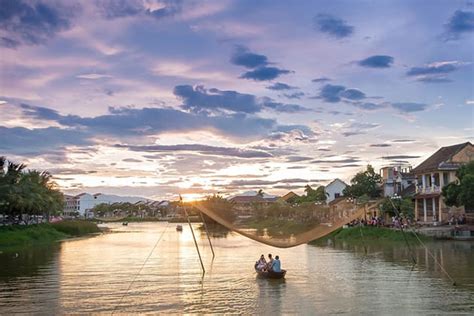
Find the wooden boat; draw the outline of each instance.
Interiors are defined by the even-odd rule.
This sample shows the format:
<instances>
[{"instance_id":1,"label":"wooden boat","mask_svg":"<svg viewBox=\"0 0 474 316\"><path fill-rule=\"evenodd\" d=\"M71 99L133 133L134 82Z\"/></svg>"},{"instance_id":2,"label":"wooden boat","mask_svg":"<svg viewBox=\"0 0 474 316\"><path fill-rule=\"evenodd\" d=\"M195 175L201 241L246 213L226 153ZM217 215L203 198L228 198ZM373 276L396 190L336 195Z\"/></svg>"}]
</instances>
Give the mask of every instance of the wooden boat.
<instances>
[{"instance_id":1,"label":"wooden boat","mask_svg":"<svg viewBox=\"0 0 474 316\"><path fill-rule=\"evenodd\" d=\"M176 231L183 231L183 229L182 225L177 225L176 227Z\"/></svg>"},{"instance_id":2,"label":"wooden boat","mask_svg":"<svg viewBox=\"0 0 474 316\"><path fill-rule=\"evenodd\" d=\"M262 271L257 269L257 263L255 266L255 270L258 276L262 278L275 279L282 279L284 278L286 274L286 270L282 269L281 272L267 271Z\"/></svg>"},{"instance_id":3,"label":"wooden boat","mask_svg":"<svg viewBox=\"0 0 474 316\"><path fill-rule=\"evenodd\" d=\"M128 226L128 222L123 222L122 225L124 226Z\"/></svg>"}]
</instances>

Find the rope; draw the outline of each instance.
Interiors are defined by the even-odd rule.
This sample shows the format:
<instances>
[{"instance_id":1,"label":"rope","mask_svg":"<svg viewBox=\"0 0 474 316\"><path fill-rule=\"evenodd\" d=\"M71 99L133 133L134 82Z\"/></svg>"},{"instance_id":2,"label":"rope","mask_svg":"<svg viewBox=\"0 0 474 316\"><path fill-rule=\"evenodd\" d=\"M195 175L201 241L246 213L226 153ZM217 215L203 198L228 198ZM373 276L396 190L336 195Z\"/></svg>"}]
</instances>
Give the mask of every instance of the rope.
<instances>
[{"instance_id":1,"label":"rope","mask_svg":"<svg viewBox=\"0 0 474 316\"><path fill-rule=\"evenodd\" d=\"M434 261L440 268L443 273L449 278L452 283L453 287L457 285L455 281L444 268L442 265L436 258L429 249L422 241L414 229L410 230L414 235L418 241L424 248L428 253ZM398 210L393 203L393 202L390 198L391 203L397 214L398 217L400 215L399 214ZM408 242L405 236L404 234L404 236L408 247ZM416 265L416 262L412 253L412 257ZM401 225L401 229L403 233L403 229Z\"/></svg>"},{"instance_id":2,"label":"rope","mask_svg":"<svg viewBox=\"0 0 474 316\"><path fill-rule=\"evenodd\" d=\"M404 238L406 244L412 258L414 265L417 263L413 253L413 251L409 244L408 240L406 237L405 232L403 228L403 223L400 223L400 228ZM395 210L397 216L401 219L401 217L397 207L395 207L395 206L391 198L390 197L390 201L394 210Z\"/></svg>"},{"instance_id":3,"label":"rope","mask_svg":"<svg viewBox=\"0 0 474 316\"><path fill-rule=\"evenodd\" d=\"M168 222L166 226L159 237L148 255L144 261L138 272L134 275L134 278L133 278L124 294L122 296L119 302L114 308L111 315L114 315L118 306L121 305L122 302L124 298L128 293L136 279L143 269L149 259L154 251L161 240L170 223Z\"/></svg>"}]
</instances>

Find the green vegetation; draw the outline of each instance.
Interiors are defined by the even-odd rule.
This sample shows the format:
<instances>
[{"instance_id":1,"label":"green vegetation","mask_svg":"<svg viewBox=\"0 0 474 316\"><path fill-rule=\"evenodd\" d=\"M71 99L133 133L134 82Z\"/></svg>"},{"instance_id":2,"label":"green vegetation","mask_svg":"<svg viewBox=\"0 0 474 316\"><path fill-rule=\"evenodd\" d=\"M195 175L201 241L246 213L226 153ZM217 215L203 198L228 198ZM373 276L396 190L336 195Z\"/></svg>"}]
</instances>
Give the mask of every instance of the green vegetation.
<instances>
[{"instance_id":1,"label":"green vegetation","mask_svg":"<svg viewBox=\"0 0 474 316\"><path fill-rule=\"evenodd\" d=\"M451 206L459 206L464 205L467 210L474 210L474 161L471 162L463 166L457 170L456 175L459 180L455 182L449 184L442 189L442 193L445 198L446 205Z\"/></svg>"},{"instance_id":2,"label":"green vegetation","mask_svg":"<svg viewBox=\"0 0 474 316\"><path fill-rule=\"evenodd\" d=\"M381 211L390 215L391 216L397 216L396 212L394 208L395 207L397 208L399 213L405 217L414 218L414 207L413 203L410 198L396 199L390 199L390 197L386 197L388 198L385 198L380 206Z\"/></svg>"},{"instance_id":3,"label":"green vegetation","mask_svg":"<svg viewBox=\"0 0 474 316\"><path fill-rule=\"evenodd\" d=\"M324 244L327 240L340 241L351 243L395 242L404 242L404 238L403 233L399 230L375 227L350 227L348 228L341 228L322 238L310 242L310 244ZM409 242L416 242L417 240L414 233L405 230L405 236ZM427 236L417 235L422 240L427 239Z\"/></svg>"},{"instance_id":4,"label":"green vegetation","mask_svg":"<svg viewBox=\"0 0 474 316\"><path fill-rule=\"evenodd\" d=\"M19 164L7 161L5 157L0 157L0 213L11 218L18 217L21 222L23 215L43 215L48 216L58 214L63 210L63 195L52 180L52 176L47 172L42 172L35 170L27 170L25 164Z\"/></svg>"},{"instance_id":5,"label":"green vegetation","mask_svg":"<svg viewBox=\"0 0 474 316\"><path fill-rule=\"evenodd\" d=\"M370 165L368 165L366 171L362 171L357 173L351 180L351 185L346 187L344 190L344 195L349 197L358 198L364 197L369 198L376 198L380 197L381 191L380 184L382 180L381 176L375 172L374 168Z\"/></svg>"},{"instance_id":6,"label":"green vegetation","mask_svg":"<svg viewBox=\"0 0 474 316\"><path fill-rule=\"evenodd\" d=\"M257 231L262 231L266 229L268 235L276 237L279 236L285 236L294 235L305 232L314 227L316 223L312 222L299 223L294 221L290 221L286 219L282 219L271 217L273 218L262 219L264 220L251 219L245 222L245 226L249 228L257 229Z\"/></svg>"},{"instance_id":7,"label":"green vegetation","mask_svg":"<svg viewBox=\"0 0 474 316\"><path fill-rule=\"evenodd\" d=\"M325 202L327 199L327 197L324 186L319 186L315 191L310 185L306 185L305 188L306 195L300 197L296 199L296 203L301 204L301 203L316 202Z\"/></svg>"},{"instance_id":8,"label":"green vegetation","mask_svg":"<svg viewBox=\"0 0 474 316\"><path fill-rule=\"evenodd\" d=\"M13 225L0 227L0 250L8 249L18 247L23 247L32 246L38 244L49 243L66 238L83 236L92 233L100 232L100 229L94 223L86 221L64 221L52 224L42 224L25 226Z\"/></svg>"}]
</instances>

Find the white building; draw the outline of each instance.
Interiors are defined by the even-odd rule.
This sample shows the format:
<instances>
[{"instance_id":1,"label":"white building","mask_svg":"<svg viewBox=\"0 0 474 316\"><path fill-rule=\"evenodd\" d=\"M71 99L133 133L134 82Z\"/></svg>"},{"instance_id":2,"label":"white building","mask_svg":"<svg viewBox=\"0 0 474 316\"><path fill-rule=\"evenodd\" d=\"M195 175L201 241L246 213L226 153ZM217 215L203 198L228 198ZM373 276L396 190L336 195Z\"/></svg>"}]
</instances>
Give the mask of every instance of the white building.
<instances>
[{"instance_id":1,"label":"white building","mask_svg":"<svg viewBox=\"0 0 474 316\"><path fill-rule=\"evenodd\" d=\"M327 196L327 198L326 202L329 203L335 199L339 197L343 196L343 190L348 186L345 182L341 180L336 178L336 179L329 183L325 188L325 192Z\"/></svg>"},{"instance_id":2,"label":"white building","mask_svg":"<svg viewBox=\"0 0 474 316\"><path fill-rule=\"evenodd\" d=\"M383 195L386 197L388 196L401 195L402 191L411 185L415 183L415 176L410 165L394 165L381 168L380 173L382 180Z\"/></svg>"},{"instance_id":3,"label":"white building","mask_svg":"<svg viewBox=\"0 0 474 316\"><path fill-rule=\"evenodd\" d=\"M109 204L115 203L126 202L135 203L139 201L148 201L147 199L136 197L124 197L112 195L108 195L99 193L93 195L88 193L82 193L75 196L65 195L64 215L74 215L75 212L79 213L79 216L90 216L89 211L91 211L96 205L104 203Z\"/></svg>"}]
</instances>

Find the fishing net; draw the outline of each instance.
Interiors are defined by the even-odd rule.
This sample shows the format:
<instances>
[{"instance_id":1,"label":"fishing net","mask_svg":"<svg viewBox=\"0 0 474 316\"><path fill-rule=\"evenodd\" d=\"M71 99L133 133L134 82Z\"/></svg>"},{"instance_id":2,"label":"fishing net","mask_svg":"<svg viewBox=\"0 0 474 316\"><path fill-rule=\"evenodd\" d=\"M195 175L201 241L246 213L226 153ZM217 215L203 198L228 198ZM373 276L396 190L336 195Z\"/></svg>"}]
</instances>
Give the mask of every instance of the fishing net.
<instances>
[{"instance_id":1,"label":"fishing net","mask_svg":"<svg viewBox=\"0 0 474 316\"><path fill-rule=\"evenodd\" d=\"M204 201L192 203L192 209L207 216L206 222L211 225L217 223L232 231L264 244L281 248L289 248L318 239L327 235L346 224L363 217L378 207L378 202L367 203L359 205L350 200L342 198L328 204L318 204L311 202L292 204L282 200L278 200L270 202L250 199L244 203L231 201L218 197L211 197Z\"/></svg>"}]
</instances>

